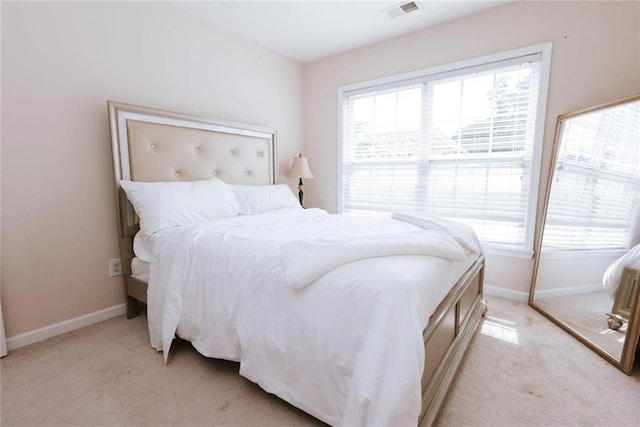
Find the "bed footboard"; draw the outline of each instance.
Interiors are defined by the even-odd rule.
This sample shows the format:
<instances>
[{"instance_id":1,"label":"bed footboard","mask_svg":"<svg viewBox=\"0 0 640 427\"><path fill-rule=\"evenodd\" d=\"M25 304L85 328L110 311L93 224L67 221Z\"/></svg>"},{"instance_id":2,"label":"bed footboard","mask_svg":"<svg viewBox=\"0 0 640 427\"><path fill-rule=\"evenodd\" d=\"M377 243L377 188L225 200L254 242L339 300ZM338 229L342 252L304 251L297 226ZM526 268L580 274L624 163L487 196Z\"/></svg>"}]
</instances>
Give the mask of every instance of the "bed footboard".
<instances>
[{"instance_id":1,"label":"bed footboard","mask_svg":"<svg viewBox=\"0 0 640 427\"><path fill-rule=\"evenodd\" d=\"M476 261L456 284L431 317L428 326L423 333L425 344L425 367L422 379L422 410L419 422L420 427L432 426L464 354L482 317L488 308L483 298L484 256Z\"/></svg>"}]
</instances>

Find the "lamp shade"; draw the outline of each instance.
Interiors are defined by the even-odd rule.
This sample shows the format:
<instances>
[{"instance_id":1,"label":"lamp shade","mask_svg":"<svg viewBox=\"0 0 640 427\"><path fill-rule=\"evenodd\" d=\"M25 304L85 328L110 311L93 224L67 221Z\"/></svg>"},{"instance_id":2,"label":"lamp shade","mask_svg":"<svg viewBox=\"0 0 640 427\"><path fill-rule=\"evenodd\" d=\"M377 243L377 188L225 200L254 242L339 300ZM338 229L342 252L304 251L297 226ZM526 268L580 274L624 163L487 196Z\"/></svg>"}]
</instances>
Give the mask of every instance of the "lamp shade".
<instances>
[{"instance_id":1,"label":"lamp shade","mask_svg":"<svg viewBox=\"0 0 640 427\"><path fill-rule=\"evenodd\" d=\"M292 166L288 172L286 176L290 178L314 178L314 177L309 167L307 158L302 156L300 153L299 156L295 157Z\"/></svg>"}]
</instances>

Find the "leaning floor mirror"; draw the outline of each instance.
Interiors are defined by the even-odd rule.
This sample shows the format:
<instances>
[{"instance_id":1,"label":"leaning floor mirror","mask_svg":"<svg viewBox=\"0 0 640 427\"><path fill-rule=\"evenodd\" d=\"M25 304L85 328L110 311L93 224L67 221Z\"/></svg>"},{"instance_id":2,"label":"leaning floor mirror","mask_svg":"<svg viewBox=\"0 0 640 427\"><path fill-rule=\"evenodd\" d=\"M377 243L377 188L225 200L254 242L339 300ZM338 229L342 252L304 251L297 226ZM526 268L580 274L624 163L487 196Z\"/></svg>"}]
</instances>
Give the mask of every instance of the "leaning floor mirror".
<instances>
[{"instance_id":1,"label":"leaning floor mirror","mask_svg":"<svg viewBox=\"0 0 640 427\"><path fill-rule=\"evenodd\" d=\"M640 329L640 94L628 98L567 115L558 117L554 150L547 189L541 232L536 245L533 279L529 299L530 305L627 374L631 374L637 350Z\"/></svg>"}]
</instances>

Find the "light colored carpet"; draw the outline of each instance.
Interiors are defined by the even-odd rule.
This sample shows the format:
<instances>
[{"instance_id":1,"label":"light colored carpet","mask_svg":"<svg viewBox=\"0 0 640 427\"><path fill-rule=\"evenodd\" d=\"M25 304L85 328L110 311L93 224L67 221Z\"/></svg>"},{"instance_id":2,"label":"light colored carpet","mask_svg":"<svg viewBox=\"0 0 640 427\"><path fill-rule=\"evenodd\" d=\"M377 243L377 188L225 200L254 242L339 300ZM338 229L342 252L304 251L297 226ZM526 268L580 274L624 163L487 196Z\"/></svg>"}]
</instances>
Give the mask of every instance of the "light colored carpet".
<instances>
[{"instance_id":1,"label":"light colored carpet","mask_svg":"<svg viewBox=\"0 0 640 427\"><path fill-rule=\"evenodd\" d=\"M1 399L1 426L88 426L111 425L150 426L164 425L183 426L298 426L323 424L266 392L238 375L238 363L201 358L187 343L179 342L173 350L169 366L163 366L162 357L149 346L145 317L129 320L119 317L62 336L16 350L0 361ZM436 422L440 426L640 426L640 368L637 363L633 376L626 376L523 303L490 297L488 314L473 341Z\"/></svg>"}]
</instances>

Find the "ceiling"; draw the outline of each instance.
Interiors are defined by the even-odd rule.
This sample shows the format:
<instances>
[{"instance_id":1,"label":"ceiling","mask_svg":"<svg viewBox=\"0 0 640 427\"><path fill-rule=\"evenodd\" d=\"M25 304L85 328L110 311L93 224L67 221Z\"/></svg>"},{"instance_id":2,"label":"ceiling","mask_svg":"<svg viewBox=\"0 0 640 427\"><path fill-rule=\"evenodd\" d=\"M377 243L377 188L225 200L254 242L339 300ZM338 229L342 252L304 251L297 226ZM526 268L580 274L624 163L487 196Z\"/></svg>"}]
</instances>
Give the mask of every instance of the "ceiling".
<instances>
[{"instance_id":1,"label":"ceiling","mask_svg":"<svg viewBox=\"0 0 640 427\"><path fill-rule=\"evenodd\" d=\"M184 2L179 1L172 4L193 14L302 63L309 62L388 39L464 16L505 3L510 0L481 1L433 0L413 0L419 5L419 10L391 19L381 9L410 1L329 1L297 0L281 1L259 0L247 1L241 0L225 1Z\"/></svg>"}]
</instances>

